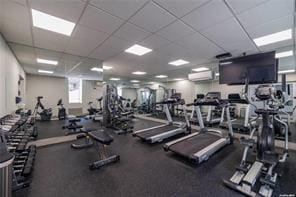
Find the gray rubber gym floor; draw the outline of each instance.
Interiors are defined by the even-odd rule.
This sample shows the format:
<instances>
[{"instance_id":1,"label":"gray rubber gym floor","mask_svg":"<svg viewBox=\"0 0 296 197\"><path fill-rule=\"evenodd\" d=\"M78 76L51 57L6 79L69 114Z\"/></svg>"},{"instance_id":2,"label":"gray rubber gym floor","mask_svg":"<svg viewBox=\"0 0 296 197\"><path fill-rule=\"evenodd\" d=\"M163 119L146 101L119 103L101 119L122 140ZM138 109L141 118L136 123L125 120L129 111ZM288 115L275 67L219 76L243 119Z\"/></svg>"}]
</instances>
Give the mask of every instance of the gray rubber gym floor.
<instances>
[{"instance_id":1,"label":"gray rubber gym floor","mask_svg":"<svg viewBox=\"0 0 296 197\"><path fill-rule=\"evenodd\" d=\"M112 152L120 154L121 159L120 162L107 166L95 171L89 171L88 164L96 159L95 152L93 148L81 150L72 150L69 143L62 144L40 148L38 150L35 166L33 181L30 187L16 193L14 197L76 197L121 196L196 196L241 196L236 192L231 190L223 186L222 181L223 178L228 178L234 173L235 167L240 161L243 147L236 142L232 145L224 148L219 153L214 155L209 161L199 166L193 166L186 162L181 158L171 153L163 152L161 144L155 145L149 145L144 143L140 140L129 135L118 136L110 130L107 131L114 136L115 140L109 148ZM296 178L296 152L291 152L288 162L280 166L279 172L284 176L280 180L280 184L277 190L277 194L288 194L295 193ZM138 120L135 124L136 129L144 128L148 126L153 126L160 123ZM55 124L53 121L52 122L42 123L43 132L46 132L46 128L50 128L50 124Z\"/></svg>"}]
</instances>

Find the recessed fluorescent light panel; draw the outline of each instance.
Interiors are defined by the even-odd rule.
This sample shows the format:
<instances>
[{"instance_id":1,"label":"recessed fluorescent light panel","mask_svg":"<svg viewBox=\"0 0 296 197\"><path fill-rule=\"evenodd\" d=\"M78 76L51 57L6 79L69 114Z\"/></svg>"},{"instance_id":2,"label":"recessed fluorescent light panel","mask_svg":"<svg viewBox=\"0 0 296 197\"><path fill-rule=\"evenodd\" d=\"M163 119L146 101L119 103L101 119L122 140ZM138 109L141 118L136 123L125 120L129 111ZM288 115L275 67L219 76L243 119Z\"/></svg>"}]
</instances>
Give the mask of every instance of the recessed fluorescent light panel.
<instances>
[{"instance_id":1,"label":"recessed fluorescent light panel","mask_svg":"<svg viewBox=\"0 0 296 197\"><path fill-rule=\"evenodd\" d=\"M62 34L64 35L71 36L73 30L75 26L75 23L53 16L39 11L34 9L31 10L32 12L33 26L36 27L47 30Z\"/></svg>"},{"instance_id":2,"label":"recessed fluorescent light panel","mask_svg":"<svg viewBox=\"0 0 296 197\"><path fill-rule=\"evenodd\" d=\"M208 68L204 67L199 67L201 68L191 69L194 71L198 72L210 70Z\"/></svg>"},{"instance_id":3,"label":"recessed fluorescent light panel","mask_svg":"<svg viewBox=\"0 0 296 197\"><path fill-rule=\"evenodd\" d=\"M294 73L296 71L293 69L289 70L286 70L278 71L279 74L292 73Z\"/></svg>"},{"instance_id":4,"label":"recessed fluorescent light panel","mask_svg":"<svg viewBox=\"0 0 296 197\"><path fill-rule=\"evenodd\" d=\"M94 67L90 70L92 71L101 72L103 72L103 69L101 68Z\"/></svg>"},{"instance_id":5,"label":"recessed fluorescent light panel","mask_svg":"<svg viewBox=\"0 0 296 197\"><path fill-rule=\"evenodd\" d=\"M104 71L105 70L109 70L113 68L114 67L108 66L103 66Z\"/></svg>"},{"instance_id":6,"label":"recessed fluorescent light panel","mask_svg":"<svg viewBox=\"0 0 296 197\"><path fill-rule=\"evenodd\" d=\"M219 73L215 73L215 77L216 75L217 77L221 75Z\"/></svg>"},{"instance_id":7,"label":"recessed fluorescent light panel","mask_svg":"<svg viewBox=\"0 0 296 197\"><path fill-rule=\"evenodd\" d=\"M132 80L129 82L135 83L139 83L141 81L137 80Z\"/></svg>"},{"instance_id":8,"label":"recessed fluorescent light panel","mask_svg":"<svg viewBox=\"0 0 296 197\"><path fill-rule=\"evenodd\" d=\"M131 47L125 50L125 52L133 54L140 56L141 56L148 53L152 51L152 49L147 48L140 45L134 44L136 45L134 45Z\"/></svg>"},{"instance_id":9,"label":"recessed fluorescent light panel","mask_svg":"<svg viewBox=\"0 0 296 197\"><path fill-rule=\"evenodd\" d=\"M230 61L226 61L228 62L220 62L220 65L227 65L233 63Z\"/></svg>"},{"instance_id":10,"label":"recessed fluorescent light panel","mask_svg":"<svg viewBox=\"0 0 296 197\"><path fill-rule=\"evenodd\" d=\"M37 62L40 63L44 64L57 65L58 63L58 61L50 60L43 59L39 58L37 58Z\"/></svg>"},{"instance_id":11,"label":"recessed fluorescent light panel","mask_svg":"<svg viewBox=\"0 0 296 197\"><path fill-rule=\"evenodd\" d=\"M182 59L178 59L180 60L173 61L168 63L168 64L176 66L184 65L189 63L189 62Z\"/></svg>"},{"instance_id":12,"label":"recessed fluorescent light panel","mask_svg":"<svg viewBox=\"0 0 296 197\"><path fill-rule=\"evenodd\" d=\"M182 81L184 79L178 78L173 79L176 81Z\"/></svg>"},{"instance_id":13,"label":"recessed fluorescent light panel","mask_svg":"<svg viewBox=\"0 0 296 197\"><path fill-rule=\"evenodd\" d=\"M253 39L257 46L262 46L278 42L290 39L292 38L292 30L290 29L271 34L257 38Z\"/></svg>"},{"instance_id":14,"label":"recessed fluorescent light panel","mask_svg":"<svg viewBox=\"0 0 296 197\"><path fill-rule=\"evenodd\" d=\"M132 74L137 75L145 75L146 73L147 72L138 71L134 71L136 72L132 72Z\"/></svg>"},{"instance_id":15,"label":"recessed fluorescent light panel","mask_svg":"<svg viewBox=\"0 0 296 197\"><path fill-rule=\"evenodd\" d=\"M158 75L154 77L158 78L167 78L169 76L163 75Z\"/></svg>"},{"instance_id":16,"label":"recessed fluorescent light panel","mask_svg":"<svg viewBox=\"0 0 296 197\"><path fill-rule=\"evenodd\" d=\"M121 79L119 78L110 78L110 80L115 81L119 81Z\"/></svg>"},{"instance_id":17,"label":"recessed fluorescent light panel","mask_svg":"<svg viewBox=\"0 0 296 197\"><path fill-rule=\"evenodd\" d=\"M286 57L293 56L293 52L291 49L290 51L286 51L277 53L275 55L276 58L282 58Z\"/></svg>"},{"instance_id":18,"label":"recessed fluorescent light panel","mask_svg":"<svg viewBox=\"0 0 296 197\"><path fill-rule=\"evenodd\" d=\"M39 74L40 73L53 74L53 71L43 70L38 70Z\"/></svg>"}]
</instances>

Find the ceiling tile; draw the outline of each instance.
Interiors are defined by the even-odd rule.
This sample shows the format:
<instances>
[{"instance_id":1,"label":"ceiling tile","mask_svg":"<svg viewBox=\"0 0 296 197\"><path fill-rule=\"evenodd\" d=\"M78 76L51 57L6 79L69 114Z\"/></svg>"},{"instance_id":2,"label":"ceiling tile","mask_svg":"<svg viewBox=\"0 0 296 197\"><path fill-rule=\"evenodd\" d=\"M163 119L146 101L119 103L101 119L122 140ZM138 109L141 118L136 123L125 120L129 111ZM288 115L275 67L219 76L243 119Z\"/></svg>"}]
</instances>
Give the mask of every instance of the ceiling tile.
<instances>
[{"instance_id":1,"label":"ceiling tile","mask_svg":"<svg viewBox=\"0 0 296 197\"><path fill-rule=\"evenodd\" d=\"M202 31L203 35L204 35L216 43L227 51L230 52L239 50L243 52L246 50L250 51L258 52L258 51L254 43L249 39L247 35L241 27L239 23L233 18L216 25L206 29L206 30Z\"/></svg>"},{"instance_id":2,"label":"ceiling tile","mask_svg":"<svg viewBox=\"0 0 296 197\"><path fill-rule=\"evenodd\" d=\"M234 11L237 15L238 14L247 10L255 7L262 3L269 1L270 0L226 0L226 1Z\"/></svg>"},{"instance_id":3,"label":"ceiling tile","mask_svg":"<svg viewBox=\"0 0 296 197\"><path fill-rule=\"evenodd\" d=\"M194 33L195 31L191 28L182 22L182 21L179 20L175 22L162 29L158 32L156 33L158 34L165 38L169 40L174 41L183 37Z\"/></svg>"},{"instance_id":4,"label":"ceiling tile","mask_svg":"<svg viewBox=\"0 0 296 197\"><path fill-rule=\"evenodd\" d=\"M293 27L293 22L294 16L292 15L288 15L288 16L273 20L271 22L263 23L265 24L255 26L251 28L246 28L247 31L252 38L256 38L267 35L273 33L279 32L284 30L289 29Z\"/></svg>"},{"instance_id":5,"label":"ceiling tile","mask_svg":"<svg viewBox=\"0 0 296 197\"><path fill-rule=\"evenodd\" d=\"M128 23L127 23L123 25L114 35L120 38L136 43L136 42L141 40L148 36L150 33L132 24Z\"/></svg>"},{"instance_id":6,"label":"ceiling tile","mask_svg":"<svg viewBox=\"0 0 296 197\"><path fill-rule=\"evenodd\" d=\"M184 59L184 55L185 57L187 53L187 50L183 47L174 43L172 43L170 44L165 46L158 49L158 52L163 55L169 57L171 61L178 59Z\"/></svg>"},{"instance_id":7,"label":"ceiling tile","mask_svg":"<svg viewBox=\"0 0 296 197\"><path fill-rule=\"evenodd\" d=\"M85 11L79 22L79 24L83 25L90 28L98 30L104 32L108 33L112 33L114 31L122 25L124 21L107 13L96 8L92 6L88 6Z\"/></svg>"},{"instance_id":8,"label":"ceiling tile","mask_svg":"<svg viewBox=\"0 0 296 197\"><path fill-rule=\"evenodd\" d=\"M19 4L26 6L27 4L26 0L10 0L12 1Z\"/></svg>"},{"instance_id":9,"label":"ceiling tile","mask_svg":"<svg viewBox=\"0 0 296 197\"><path fill-rule=\"evenodd\" d=\"M141 41L141 43L140 44L145 46L149 48L154 50L159 48L160 47L167 45L171 42L170 41L162 37L155 34L154 34Z\"/></svg>"},{"instance_id":10,"label":"ceiling tile","mask_svg":"<svg viewBox=\"0 0 296 197\"><path fill-rule=\"evenodd\" d=\"M29 26L30 24L30 15L28 10L27 7L10 1L5 0L0 4L1 6L1 13L0 17L6 20L22 23L25 25Z\"/></svg>"},{"instance_id":11,"label":"ceiling tile","mask_svg":"<svg viewBox=\"0 0 296 197\"><path fill-rule=\"evenodd\" d=\"M85 3L79 0L33 0L29 0L31 7L32 8L60 18L76 23L82 13L83 10L85 6Z\"/></svg>"},{"instance_id":12,"label":"ceiling tile","mask_svg":"<svg viewBox=\"0 0 296 197\"><path fill-rule=\"evenodd\" d=\"M135 24L145 29L150 32L154 32L174 21L176 18L160 7L154 3L153 2L149 2L149 3L145 5L145 7L141 10L129 20L130 22Z\"/></svg>"},{"instance_id":13,"label":"ceiling tile","mask_svg":"<svg viewBox=\"0 0 296 197\"><path fill-rule=\"evenodd\" d=\"M141 41L140 44L144 44L143 45L154 50L159 48L160 47L167 45L171 42L170 41L156 34L154 34Z\"/></svg>"},{"instance_id":14,"label":"ceiling tile","mask_svg":"<svg viewBox=\"0 0 296 197\"><path fill-rule=\"evenodd\" d=\"M66 47L69 40L69 37L65 36L61 34L53 33L49 31L44 30L37 28L35 28L34 27L33 32L34 43L36 47L58 51L63 52Z\"/></svg>"},{"instance_id":15,"label":"ceiling tile","mask_svg":"<svg viewBox=\"0 0 296 197\"><path fill-rule=\"evenodd\" d=\"M131 43L122 39L118 38L114 36L112 36L107 39L109 40L107 40L102 44L108 48L111 48L109 47L122 51L133 45L133 43Z\"/></svg>"},{"instance_id":16,"label":"ceiling tile","mask_svg":"<svg viewBox=\"0 0 296 197\"><path fill-rule=\"evenodd\" d=\"M113 15L120 17L124 19L127 19L134 14L137 10L141 8L147 0L103 0L91 0L90 3L95 6L100 8Z\"/></svg>"},{"instance_id":17,"label":"ceiling tile","mask_svg":"<svg viewBox=\"0 0 296 197\"><path fill-rule=\"evenodd\" d=\"M33 45L31 31L30 26L27 25L22 23L13 21L11 20L4 20L0 29L0 30L4 36L7 41L23 44L29 45L31 46Z\"/></svg>"},{"instance_id":18,"label":"ceiling tile","mask_svg":"<svg viewBox=\"0 0 296 197\"><path fill-rule=\"evenodd\" d=\"M232 17L232 14L225 4L224 4L222 0L216 0L210 2L194 11L182 18L182 20L192 26L198 30L204 29L212 26Z\"/></svg>"},{"instance_id":19,"label":"ceiling tile","mask_svg":"<svg viewBox=\"0 0 296 197\"><path fill-rule=\"evenodd\" d=\"M52 51L50 50L46 50L37 48L33 49L35 50L35 53L37 58L41 58L46 59L59 61L59 60L63 55L59 52Z\"/></svg>"},{"instance_id":20,"label":"ceiling tile","mask_svg":"<svg viewBox=\"0 0 296 197\"><path fill-rule=\"evenodd\" d=\"M191 52L196 54L196 57L203 58L207 59L212 58L217 55L222 53L225 52L225 51L220 48L213 43L211 42L200 34L199 33L195 33L195 34L190 35L181 39L177 41L176 42L181 45L190 50Z\"/></svg>"},{"instance_id":21,"label":"ceiling tile","mask_svg":"<svg viewBox=\"0 0 296 197\"><path fill-rule=\"evenodd\" d=\"M106 33L95 30L79 25L77 25L72 35L72 38L80 39L85 40L92 41L96 43L100 43L104 41L109 35Z\"/></svg>"},{"instance_id":22,"label":"ceiling tile","mask_svg":"<svg viewBox=\"0 0 296 197\"><path fill-rule=\"evenodd\" d=\"M35 64L36 62L36 56L35 51L33 47L11 43L9 44L17 58L20 62L20 63L24 63Z\"/></svg>"},{"instance_id":23,"label":"ceiling tile","mask_svg":"<svg viewBox=\"0 0 296 197\"><path fill-rule=\"evenodd\" d=\"M89 57L98 59L102 60L106 60L120 53L120 50L109 47L109 48L105 46L101 46L97 48Z\"/></svg>"},{"instance_id":24,"label":"ceiling tile","mask_svg":"<svg viewBox=\"0 0 296 197\"><path fill-rule=\"evenodd\" d=\"M70 41L70 42L67 47L66 52L72 54L82 56L86 56L90 54L100 43L100 42L89 40L76 38L72 38Z\"/></svg>"},{"instance_id":25,"label":"ceiling tile","mask_svg":"<svg viewBox=\"0 0 296 197\"><path fill-rule=\"evenodd\" d=\"M188 0L184 1L172 0L154 0L154 2L156 2L163 7L168 10L172 13L178 17L181 17L193 10L201 6L207 2L209 2L209 0Z\"/></svg>"},{"instance_id":26,"label":"ceiling tile","mask_svg":"<svg viewBox=\"0 0 296 197\"><path fill-rule=\"evenodd\" d=\"M271 0L269 1L249 10L238 15L238 18L245 28L250 28L256 26L261 25L284 16L290 15L293 13L294 9L294 0Z\"/></svg>"}]
</instances>

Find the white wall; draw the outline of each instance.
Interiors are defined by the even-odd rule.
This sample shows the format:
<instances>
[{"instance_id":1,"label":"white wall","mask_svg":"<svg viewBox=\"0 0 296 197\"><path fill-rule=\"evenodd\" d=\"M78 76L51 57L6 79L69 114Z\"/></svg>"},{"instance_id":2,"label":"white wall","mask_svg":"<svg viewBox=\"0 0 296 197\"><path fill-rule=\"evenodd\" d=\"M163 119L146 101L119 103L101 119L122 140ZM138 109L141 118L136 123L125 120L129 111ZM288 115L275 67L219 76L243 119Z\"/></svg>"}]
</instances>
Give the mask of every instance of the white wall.
<instances>
[{"instance_id":1,"label":"white wall","mask_svg":"<svg viewBox=\"0 0 296 197\"><path fill-rule=\"evenodd\" d=\"M43 96L42 102L45 108L53 108L53 116L57 116L58 110L57 105L58 99L63 99L63 102L66 109L71 108L83 108L83 113L87 113L88 106L88 102L92 101L94 103L94 107L97 104L96 99L102 96L102 86L94 86L95 83L92 81L83 80L82 87L82 104L69 104L68 93L68 79L61 77L57 77L36 75L32 75L28 74L27 77L27 83L26 88L27 96L26 103L28 108L33 110L35 106L36 102L36 96Z\"/></svg>"},{"instance_id":2,"label":"white wall","mask_svg":"<svg viewBox=\"0 0 296 197\"><path fill-rule=\"evenodd\" d=\"M0 117L13 112L17 109L17 105L15 103L15 97L18 96L18 84L19 76L21 75L24 79L24 84L26 80L26 75L23 69L19 64L17 60L6 43L1 34L0 35L0 96Z\"/></svg>"}]
</instances>

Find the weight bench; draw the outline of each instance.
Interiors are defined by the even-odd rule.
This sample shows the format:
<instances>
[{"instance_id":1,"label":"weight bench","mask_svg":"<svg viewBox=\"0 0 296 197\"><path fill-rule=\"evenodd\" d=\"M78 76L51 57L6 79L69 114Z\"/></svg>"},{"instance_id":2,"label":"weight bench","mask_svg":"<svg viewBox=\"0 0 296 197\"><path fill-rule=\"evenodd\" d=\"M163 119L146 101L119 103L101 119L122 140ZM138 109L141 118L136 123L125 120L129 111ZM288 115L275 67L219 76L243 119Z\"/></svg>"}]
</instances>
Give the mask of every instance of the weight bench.
<instances>
[{"instance_id":1,"label":"weight bench","mask_svg":"<svg viewBox=\"0 0 296 197\"><path fill-rule=\"evenodd\" d=\"M89 147L94 146L98 152L98 154L99 160L94 162L89 165L89 169L92 170L98 169L101 167L111 163L115 163L115 162L119 161L120 157L119 155L108 155L107 153L106 146L110 145L113 141L113 138L103 130L94 130L92 131L87 131L84 133L77 136L77 140L80 139L85 138L85 143L83 144L72 144L71 147L75 149L80 149Z\"/></svg>"},{"instance_id":2,"label":"weight bench","mask_svg":"<svg viewBox=\"0 0 296 197\"><path fill-rule=\"evenodd\" d=\"M61 128L64 129L68 129L68 131L64 134L66 135L79 133L83 132L83 126L79 124L76 123L81 122L81 119L79 118L72 118L74 119L69 119L68 122L70 124L66 125L65 125Z\"/></svg>"}]
</instances>

